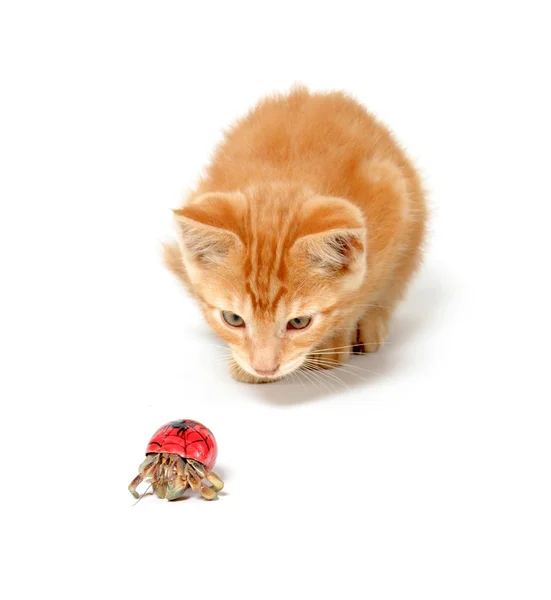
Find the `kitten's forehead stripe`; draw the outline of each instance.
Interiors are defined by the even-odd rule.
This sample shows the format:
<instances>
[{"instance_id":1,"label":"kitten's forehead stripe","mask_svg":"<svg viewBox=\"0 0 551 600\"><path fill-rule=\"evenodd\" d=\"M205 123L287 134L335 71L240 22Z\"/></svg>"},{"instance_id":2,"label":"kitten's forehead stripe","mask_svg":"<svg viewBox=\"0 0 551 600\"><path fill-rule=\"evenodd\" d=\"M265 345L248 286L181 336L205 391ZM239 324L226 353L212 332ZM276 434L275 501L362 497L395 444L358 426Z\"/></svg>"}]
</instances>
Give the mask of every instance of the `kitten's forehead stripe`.
<instances>
[{"instance_id":1,"label":"kitten's forehead stripe","mask_svg":"<svg viewBox=\"0 0 551 600\"><path fill-rule=\"evenodd\" d=\"M247 281L245 285L247 293L251 301L253 311L256 311L259 305L259 304L258 300L251 287L249 282Z\"/></svg>"},{"instance_id":2,"label":"kitten's forehead stripe","mask_svg":"<svg viewBox=\"0 0 551 600\"><path fill-rule=\"evenodd\" d=\"M248 202L244 217L244 228L252 234L249 238L250 242L246 246L244 265L245 286L254 311L275 311L283 296L289 292L286 283L288 268L286 260L286 252L296 237L297 233L298 216L296 207L289 207L284 219L279 223L273 222L273 215L266 211L263 203L255 205ZM257 234L262 231L262 235Z\"/></svg>"},{"instance_id":3,"label":"kitten's forehead stripe","mask_svg":"<svg viewBox=\"0 0 551 600\"><path fill-rule=\"evenodd\" d=\"M273 311L275 311L281 299L288 291L286 287L285 286L281 286L274 299L270 307Z\"/></svg>"}]
</instances>

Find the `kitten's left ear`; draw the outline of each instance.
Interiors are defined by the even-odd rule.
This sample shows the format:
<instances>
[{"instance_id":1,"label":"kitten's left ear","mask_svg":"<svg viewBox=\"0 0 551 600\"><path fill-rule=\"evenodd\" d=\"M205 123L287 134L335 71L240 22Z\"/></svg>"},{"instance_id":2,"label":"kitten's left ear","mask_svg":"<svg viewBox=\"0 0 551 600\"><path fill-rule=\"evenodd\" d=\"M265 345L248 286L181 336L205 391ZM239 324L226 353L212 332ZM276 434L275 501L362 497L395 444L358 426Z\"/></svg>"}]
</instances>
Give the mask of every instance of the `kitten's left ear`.
<instances>
[{"instance_id":1,"label":"kitten's left ear","mask_svg":"<svg viewBox=\"0 0 551 600\"><path fill-rule=\"evenodd\" d=\"M296 250L305 252L314 267L328 274L334 274L348 272L352 270L365 260L365 229L334 229L321 233L308 235L299 239L295 245Z\"/></svg>"},{"instance_id":2,"label":"kitten's left ear","mask_svg":"<svg viewBox=\"0 0 551 600\"><path fill-rule=\"evenodd\" d=\"M318 198L305 207L304 224L300 233L292 248L291 252L297 255L305 256L310 262L311 266L323 274L331 275L353 273L361 275L365 272L367 239L364 217L359 209L348 201L337 198Z\"/></svg>"}]
</instances>

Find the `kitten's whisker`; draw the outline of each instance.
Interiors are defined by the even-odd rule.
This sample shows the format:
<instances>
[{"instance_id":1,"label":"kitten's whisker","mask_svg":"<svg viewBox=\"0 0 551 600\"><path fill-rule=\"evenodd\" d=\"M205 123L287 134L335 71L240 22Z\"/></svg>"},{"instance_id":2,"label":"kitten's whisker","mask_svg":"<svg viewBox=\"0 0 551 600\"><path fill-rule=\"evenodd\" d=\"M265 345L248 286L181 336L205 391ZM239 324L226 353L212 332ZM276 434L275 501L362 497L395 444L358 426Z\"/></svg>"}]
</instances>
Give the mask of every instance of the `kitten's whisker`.
<instances>
[{"instance_id":1,"label":"kitten's whisker","mask_svg":"<svg viewBox=\"0 0 551 600\"><path fill-rule=\"evenodd\" d=\"M307 367L317 376L321 378L321 377L325 377L332 381L333 381L349 389L346 383L333 372L325 370L321 370L318 368Z\"/></svg>"},{"instance_id":2,"label":"kitten's whisker","mask_svg":"<svg viewBox=\"0 0 551 600\"><path fill-rule=\"evenodd\" d=\"M353 371L350 371L342 367L340 367L336 365L325 365L326 370L327 369L331 369L331 371L340 371L345 374L357 377L357 378L362 380L367 382L366 378L357 373ZM321 365L318 365L317 369L322 371Z\"/></svg>"},{"instance_id":3,"label":"kitten's whisker","mask_svg":"<svg viewBox=\"0 0 551 600\"><path fill-rule=\"evenodd\" d=\"M304 388L305 386L304 381L300 378L296 371L290 371L292 372L288 373L288 377L289 375L294 384L295 381L299 381ZM285 379L287 376L284 377L284 378Z\"/></svg>"},{"instance_id":4,"label":"kitten's whisker","mask_svg":"<svg viewBox=\"0 0 551 600\"><path fill-rule=\"evenodd\" d=\"M320 389L314 379L310 377L306 371L310 370L308 369L302 369L301 367L302 373L307 379L309 381L320 391Z\"/></svg>"},{"instance_id":5,"label":"kitten's whisker","mask_svg":"<svg viewBox=\"0 0 551 600\"><path fill-rule=\"evenodd\" d=\"M346 362L336 358L334 359L330 357L308 356L305 360L311 363L316 363L335 364L345 366L351 368L363 370L367 372L372 372L368 369Z\"/></svg>"},{"instance_id":6,"label":"kitten's whisker","mask_svg":"<svg viewBox=\"0 0 551 600\"><path fill-rule=\"evenodd\" d=\"M351 375L353 375L365 380L364 378L354 371L348 369L357 369L365 372L371 374L380 374L375 371L370 370L355 366L356 365L343 364L337 361L333 362L325 361L318 361L308 362L308 366L316 366L319 368L323 366L332 370L340 370Z\"/></svg>"},{"instance_id":7,"label":"kitten's whisker","mask_svg":"<svg viewBox=\"0 0 551 600\"><path fill-rule=\"evenodd\" d=\"M345 352L340 351L336 352L317 353L313 353L311 354L312 356L319 355L323 356L328 355L341 355L358 356L356 355L355 355L350 352Z\"/></svg>"},{"instance_id":8,"label":"kitten's whisker","mask_svg":"<svg viewBox=\"0 0 551 600\"><path fill-rule=\"evenodd\" d=\"M294 371L291 373L295 376L296 380L300 382L303 388L307 387L303 380L300 376L300 374L298 371Z\"/></svg>"},{"instance_id":9,"label":"kitten's whisker","mask_svg":"<svg viewBox=\"0 0 551 600\"><path fill-rule=\"evenodd\" d=\"M312 373L314 377L318 377L322 379L325 378L328 380L328 384L334 389L332 382L343 383L338 377L328 371L317 369L307 364L306 367Z\"/></svg>"},{"instance_id":10,"label":"kitten's whisker","mask_svg":"<svg viewBox=\"0 0 551 600\"><path fill-rule=\"evenodd\" d=\"M348 345L337 347L328 348L324 348L319 350L312 350L311 353L320 353L329 352L335 350L350 348L352 348L358 344L354 344L352 345Z\"/></svg>"},{"instance_id":11,"label":"kitten's whisker","mask_svg":"<svg viewBox=\"0 0 551 600\"><path fill-rule=\"evenodd\" d=\"M294 372L291 371L281 378L279 381L283 381L288 380L292 381L294 384L295 376Z\"/></svg>"},{"instance_id":12,"label":"kitten's whisker","mask_svg":"<svg viewBox=\"0 0 551 600\"><path fill-rule=\"evenodd\" d=\"M377 374L377 372L354 365L350 364L344 364L339 361L335 360L328 359L320 360L318 359L309 364L323 364L332 368L339 367L343 369L353 369L361 371L372 374Z\"/></svg>"},{"instance_id":13,"label":"kitten's whisker","mask_svg":"<svg viewBox=\"0 0 551 600\"><path fill-rule=\"evenodd\" d=\"M217 352L231 352L231 349L227 346L225 347L221 346L209 345L208 348L213 350Z\"/></svg>"},{"instance_id":14,"label":"kitten's whisker","mask_svg":"<svg viewBox=\"0 0 551 600\"><path fill-rule=\"evenodd\" d=\"M329 378L323 377L321 372L320 371L316 372L315 371L311 371L312 377L317 380L330 392L336 391L336 389L332 382L333 381Z\"/></svg>"},{"instance_id":15,"label":"kitten's whisker","mask_svg":"<svg viewBox=\"0 0 551 600\"><path fill-rule=\"evenodd\" d=\"M309 372L314 380L317 378L318 381L323 384L326 389L330 391L336 389L332 386L320 376L320 371L316 372L315 370L308 367L307 367L303 370Z\"/></svg>"},{"instance_id":16,"label":"kitten's whisker","mask_svg":"<svg viewBox=\"0 0 551 600\"><path fill-rule=\"evenodd\" d=\"M379 345L384 345L390 342L369 342L361 343L359 342L351 345L332 348L325 348L318 350L314 349L309 353L318 354L333 353L334 350L338 350L350 348L350 349L354 348L358 346Z\"/></svg>"},{"instance_id":17,"label":"kitten's whisker","mask_svg":"<svg viewBox=\"0 0 551 600\"><path fill-rule=\"evenodd\" d=\"M331 381L326 379L322 377L320 373L316 373L312 371L311 374L314 379L320 382L320 383L326 390L330 392L335 391L335 387L332 385Z\"/></svg>"},{"instance_id":18,"label":"kitten's whisker","mask_svg":"<svg viewBox=\"0 0 551 600\"><path fill-rule=\"evenodd\" d=\"M317 369L317 373L318 372L320 376L324 376L340 384L348 389L349 389L346 383L333 372L332 371L324 370Z\"/></svg>"}]
</instances>

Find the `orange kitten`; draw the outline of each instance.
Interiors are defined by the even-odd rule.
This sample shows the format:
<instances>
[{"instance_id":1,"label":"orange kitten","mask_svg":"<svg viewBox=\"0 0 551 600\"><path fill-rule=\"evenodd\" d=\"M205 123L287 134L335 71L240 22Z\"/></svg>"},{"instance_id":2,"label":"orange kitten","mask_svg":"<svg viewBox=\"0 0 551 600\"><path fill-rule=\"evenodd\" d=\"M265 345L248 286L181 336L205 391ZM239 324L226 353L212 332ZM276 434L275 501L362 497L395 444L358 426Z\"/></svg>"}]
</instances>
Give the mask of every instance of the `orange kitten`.
<instances>
[{"instance_id":1,"label":"orange kitten","mask_svg":"<svg viewBox=\"0 0 551 600\"><path fill-rule=\"evenodd\" d=\"M265 99L226 134L196 191L190 195L184 207L175 211L180 233L179 244L166 245L166 262L197 300L209 324L232 349L231 373L236 380L261 383L277 379L305 365L326 369L347 361L350 352L375 352L387 336L389 318L418 265L425 228L426 206L418 175L389 132L352 99L342 93L314 94L299 87L287 95Z\"/></svg>"}]
</instances>

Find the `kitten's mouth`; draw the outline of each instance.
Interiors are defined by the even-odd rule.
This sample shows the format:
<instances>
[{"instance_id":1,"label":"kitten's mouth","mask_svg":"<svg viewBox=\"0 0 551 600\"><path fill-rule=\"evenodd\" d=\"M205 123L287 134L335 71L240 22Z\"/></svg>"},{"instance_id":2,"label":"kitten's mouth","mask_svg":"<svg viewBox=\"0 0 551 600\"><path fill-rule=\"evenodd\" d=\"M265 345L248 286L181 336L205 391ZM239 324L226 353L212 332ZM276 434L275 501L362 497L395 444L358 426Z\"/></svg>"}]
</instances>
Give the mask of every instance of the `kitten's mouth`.
<instances>
[{"instance_id":1,"label":"kitten's mouth","mask_svg":"<svg viewBox=\"0 0 551 600\"><path fill-rule=\"evenodd\" d=\"M293 359L286 363L278 365L274 370L270 371L256 370L246 361L237 354L233 352L233 356L237 364L245 371L249 374L255 377L274 381L282 378L299 368L304 361L304 356L301 355L294 359Z\"/></svg>"}]
</instances>

